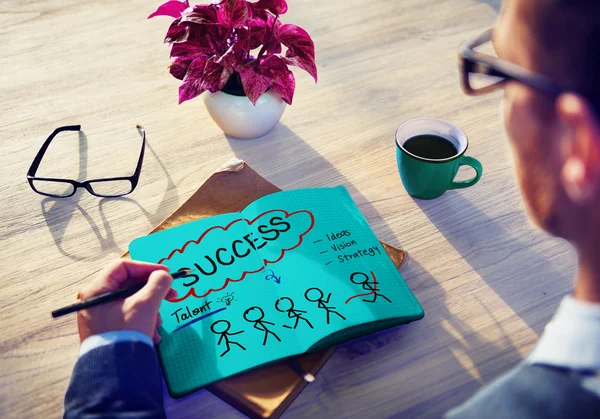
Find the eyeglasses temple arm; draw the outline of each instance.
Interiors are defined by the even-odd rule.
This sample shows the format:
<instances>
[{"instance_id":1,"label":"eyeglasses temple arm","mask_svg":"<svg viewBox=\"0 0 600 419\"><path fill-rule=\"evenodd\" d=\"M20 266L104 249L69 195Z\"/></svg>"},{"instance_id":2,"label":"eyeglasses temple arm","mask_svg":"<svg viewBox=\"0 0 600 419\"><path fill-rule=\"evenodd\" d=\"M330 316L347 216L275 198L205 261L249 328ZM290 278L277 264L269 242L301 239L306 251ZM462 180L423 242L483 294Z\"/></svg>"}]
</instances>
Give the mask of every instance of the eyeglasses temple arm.
<instances>
[{"instance_id":1,"label":"eyeglasses temple arm","mask_svg":"<svg viewBox=\"0 0 600 419\"><path fill-rule=\"evenodd\" d=\"M140 154L136 168L134 174L134 178L138 179L141 172L144 157L146 141L146 135L144 127L138 124L136 127L142 137L142 145Z\"/></svg>"},{"instance_id":2,"label":"eyeglasses temple arm","mask_svg":"<svg viewBox=\"0 0 600 419\"><path fill-rule=\"evenodd\" d=\"M31 165L27 173L27 177L31 177L35 176L43 157L53 139L60 133L64 131L81 131L81 125L72 125L70 126L65 126L55 129L52 133L46 140L38 152Z\"/></svg>"}]
</instances>

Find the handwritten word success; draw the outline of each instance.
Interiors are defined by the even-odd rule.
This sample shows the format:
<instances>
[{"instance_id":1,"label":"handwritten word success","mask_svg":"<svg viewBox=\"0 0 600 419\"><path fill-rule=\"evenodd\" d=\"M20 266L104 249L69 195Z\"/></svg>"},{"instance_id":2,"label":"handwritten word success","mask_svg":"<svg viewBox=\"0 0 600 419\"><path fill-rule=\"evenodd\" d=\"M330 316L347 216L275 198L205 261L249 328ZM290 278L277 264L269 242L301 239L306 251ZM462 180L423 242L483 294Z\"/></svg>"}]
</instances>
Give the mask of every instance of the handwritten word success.
<instances>
[{"instance_id":1,"label":"handwritten word success","mask_svg":"<svg viewBox=\"0 0 600 419\"><path fill-rule=\"evenodd\" d=\"M180 302L191 296L202 298L213 292L226 288L229 283L242 281L247 275L264 270L267 265L276 263L284 257L285 253L294 249L301 245L304 237L314 226L314 217L310 211L302 210L289 213L284 210L272 210L261 214L253 220L237 219L224 226L215 226L205 231L197 238L188 241L158 261L174 270L191 269L191 273L180 281L174 282L173 287L178 291L178 296L168 301L173 302Z\"/></svg>"}]
</instances>

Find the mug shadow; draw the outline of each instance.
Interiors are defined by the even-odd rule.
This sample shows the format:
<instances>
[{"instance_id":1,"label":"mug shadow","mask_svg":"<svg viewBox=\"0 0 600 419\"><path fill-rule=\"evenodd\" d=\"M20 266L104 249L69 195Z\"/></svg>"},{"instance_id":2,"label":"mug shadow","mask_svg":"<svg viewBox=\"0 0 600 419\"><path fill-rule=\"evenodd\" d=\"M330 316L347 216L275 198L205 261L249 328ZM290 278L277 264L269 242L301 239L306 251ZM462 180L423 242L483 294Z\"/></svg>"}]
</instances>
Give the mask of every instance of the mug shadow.
<instances>
[{"instance_id":1,"label":"mug shadow","mask_svg":"<svg viewBox=\"0 0 600 419\"><path fill-rule=\"evenodd\" d=\"M376 209L360 191L326 159L287 126L280 122L270 133L258 139L244 140L226 136L232 150L237 157L245 161L256 171L269 180L283 185L287 188L296 188L305 187L309 184L313 187L322 187L342 185L346 187L357 205L380 240L384 241L393 246L400 248L401 244L396 235Z\"/></svg>"},{"instance_id":2,"label":"mug shadow","mask_svg":"<svg viewBox=\"0 0 600 419\"><path fill-rule=\"evenodd\" d=\"M565 272L561 272L554 268L543 255L531 249L536 240L543 240L543 236L535 237L528 236L528 230L516 237L502 227L502 222L512 218L511 225L528 225L529 221L518 205L515 210L496 219L492 219L458 192L449 191L441 197L431 201L414 199L414 201L461 257L479 276L511 309L521 319L539 336L545 324L544 318L549 316L561 297L555 292L549 296L543 290L542 278L552 278L558 283L570 284L570 276ZM536 278L531 278L533 287L528 290L523 288L523 269L525 265L528 272L535 272ZM532 303L548 307L546 316L540 317L540 309L531 310ZM468 218L462 217L461 214L468 214ZM514 221L514 217L522 220Z\"/></svg>"},{"instance_id":3,"label":"mug shadow","mask_svg":"<svg viewBox=\"0 0 600 419\"><path fill-rule=\"evenodd\" d=\"M41 210L57 249L65 256L73 260L80 260L99 257L108 252L113 252L120 255L125 252L117 244L107 215L106 206L111 202L116 205L128 204L134 204L142 215L146 217L151 225L155 226L159 223L179 205L179 198L176 186L166 168L147 140L146 146L156 160L167 181L167 185L156 211L152 212L147 211L140 203L130 197L101 198L98 203L98 210L93 215L79 204L82 196L86 191L78 190L74 196L67 198L60 198L46 197L41 202ZM87 154L87 138L81 130L79 136L79 180L86 179L88 161ZM95 237L99 247L90 246L86 231L80 231L71 235L67 234L67 229L73 221L77 221L81 218L86 221ZM113 213L122 210L117 208Z\"/></svg>"}]
</instances>

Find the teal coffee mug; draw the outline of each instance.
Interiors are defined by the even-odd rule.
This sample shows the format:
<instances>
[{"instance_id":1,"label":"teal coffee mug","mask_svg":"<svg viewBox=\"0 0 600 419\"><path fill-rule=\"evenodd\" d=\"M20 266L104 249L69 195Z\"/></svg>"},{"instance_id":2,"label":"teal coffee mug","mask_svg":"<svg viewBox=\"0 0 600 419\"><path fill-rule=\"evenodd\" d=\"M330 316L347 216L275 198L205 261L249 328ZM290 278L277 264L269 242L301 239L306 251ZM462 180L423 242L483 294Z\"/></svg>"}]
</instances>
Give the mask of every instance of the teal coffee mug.
<instances>
[{"instance_id":1,"label":"teal coffee mug","mask_svg":"<svg viewBox=\"0 0 600 419\"><path fill-rule=\"evenodd\" d=\"M406 122L398 128L395 135L397 162L401 180L406 190L411 196L421 199L433 199L440 196L450 189L458 189L465 188L475 185L482 176L482 164L474 158L464 155L468 146L468 139L462 130L449 122L432 118L421 118ZM464 165L472 167L476 173L474 178L463 181L453 181L459 168Z\"/></svg>"}]
</instances>

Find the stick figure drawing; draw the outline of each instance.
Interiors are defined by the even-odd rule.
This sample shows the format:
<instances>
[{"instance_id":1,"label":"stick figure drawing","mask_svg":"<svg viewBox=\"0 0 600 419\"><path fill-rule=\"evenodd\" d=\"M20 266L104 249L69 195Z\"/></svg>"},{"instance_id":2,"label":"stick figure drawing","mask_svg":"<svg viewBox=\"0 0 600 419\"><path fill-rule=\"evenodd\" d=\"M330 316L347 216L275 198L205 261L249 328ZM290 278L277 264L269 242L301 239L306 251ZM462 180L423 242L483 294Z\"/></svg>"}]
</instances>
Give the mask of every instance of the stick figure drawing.
<instances>
[{"instance_id":1,"label":"stick figure drawing","mask_svg":"<svg viewBox=\"0 0 600 419\"><path fill-rule=\"evenodd\" d=\"M277 341L281 342L281 339L273 332L266 325L274 325L274 323L263 320L264 316L264 312L261 308L257 306L253 306L246 310L243 315L244 319L249 322L254 324L254 328L260 331L264 332L263 346L266 344L269 334L273 335L273 336Z\"/></svg>"},{"instance_id":2,"label":"stick figure drawing","mask_svg":"<svg viewBox=\"0 0 600 419\"><path fill-rule=\"evenodd\" d=\"M329 302L331 297L331 293L330 292L326 299L324 297L323 291L318 288L309 288L305 293L305 297L308 301L317 303L318 307L326 311L327 324L331 323L330 322L330 312L337 315L344 320L347 320L343 315L333 309L337 308L333 306L326 306Z\"/></svg>"},{"instance_id":3,"label":"stick figure drawing","mask_svg":"<svg viewBox=\"0 0 600 419\"><path fill-rule=\"evenodd\" d=\"M220 345L223 340L225 341L226 349L219 357L222 357L231 350L230 345L236 345L245 351L247 349L239 343L229 340L229 336L240 334L244 332L243 330L237 332L231 333L228 332L231 327L230 321L224 320L219 320L211 324L211 331L216 334L221 336L220 337L216 345Z\"/></svg>"},{"instance_id":4,"label":"stick figure drawing","mask_svg":"<svg viewBox=\"0 0 600 419\"><path fill-rule=\"evenodd\" d=\"M285 325L283 327L296 329L300 320L305 321L312 330L313 327L309 320L302 315L307 312L303 310L295 309L293 300L287 297L281 297L276 301L275 306L276 310L283 313L283 312L287 313L289 319L296 319L293 327Z\"/></svg>"},{"instance_id":5,"label":"stick figure drawing","mask_svg":"<svg viewBox=\"0 0 600 419\"><path fill-rule=\"evenodd\" d=\"M373 281L371 279L366 273L360 272L355 272L351 274L350 279L351 282L357 285L361 285L363 290L368 291L368 293L352 297L353 298L360 296L364 296L366 297L372 295L372 299L368 299L364 298L362 300L369 303L374 303L377 299L377 297L381 297L391 303L391 300L384 295L379 292L381 290L377 287L379 285L373 272L371 272L372 277Z\"/></svg>"}]
</instances>

